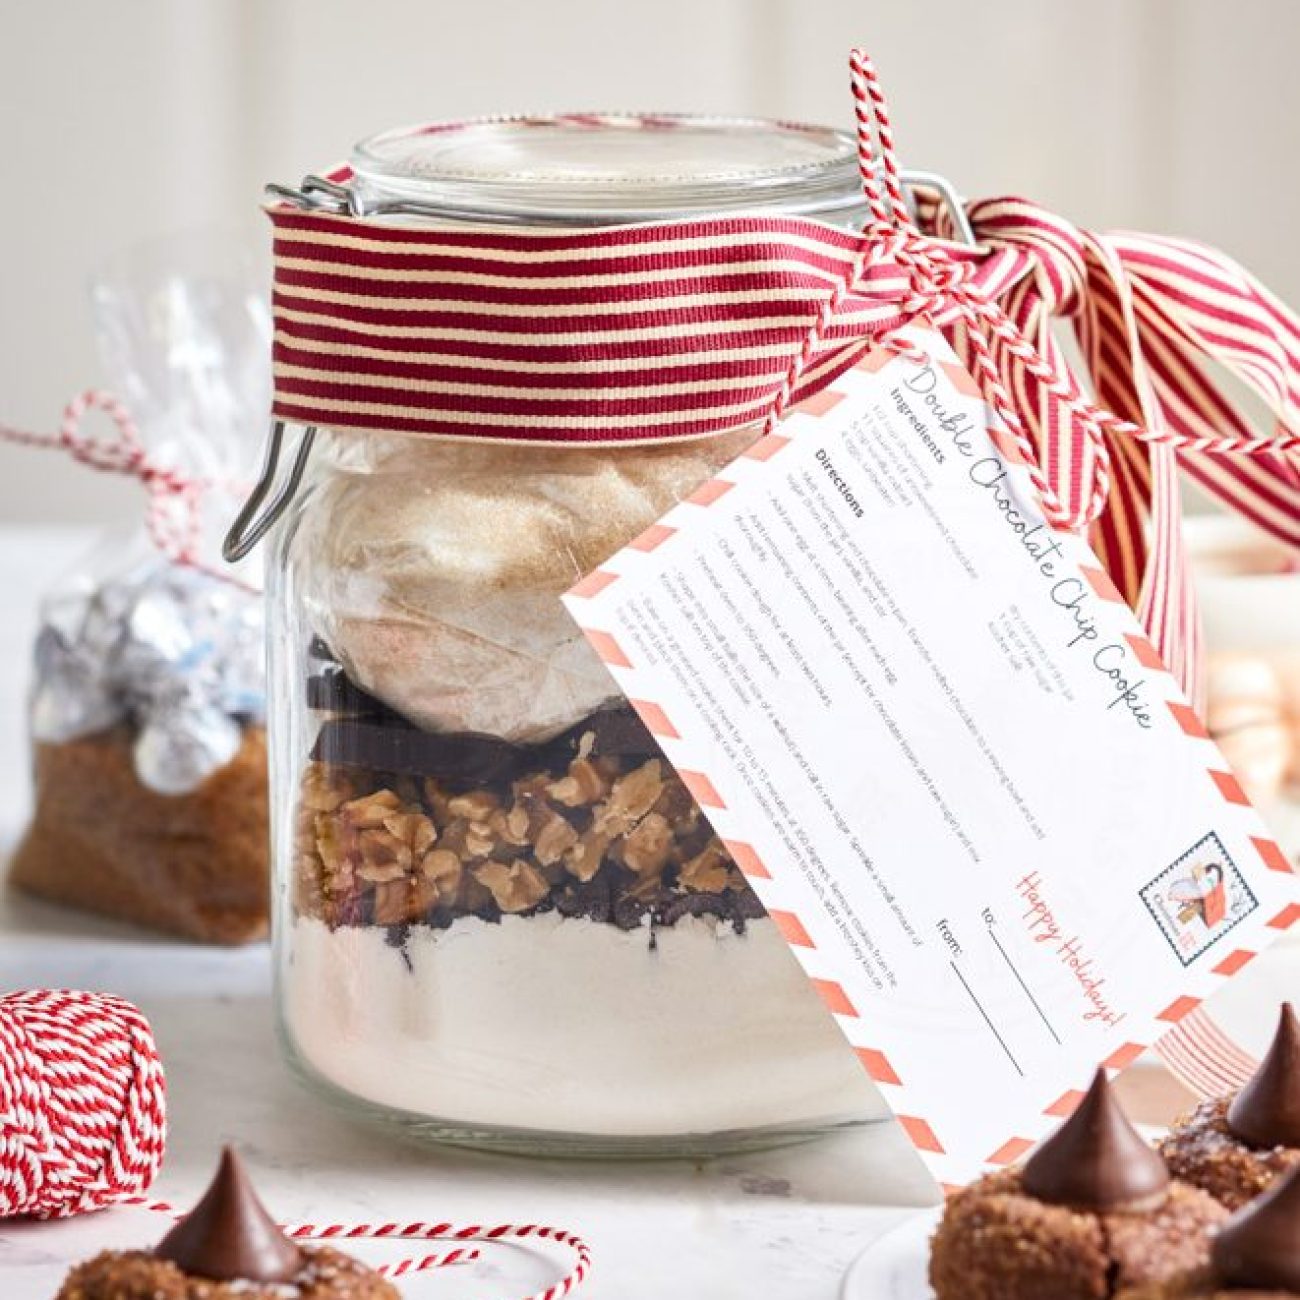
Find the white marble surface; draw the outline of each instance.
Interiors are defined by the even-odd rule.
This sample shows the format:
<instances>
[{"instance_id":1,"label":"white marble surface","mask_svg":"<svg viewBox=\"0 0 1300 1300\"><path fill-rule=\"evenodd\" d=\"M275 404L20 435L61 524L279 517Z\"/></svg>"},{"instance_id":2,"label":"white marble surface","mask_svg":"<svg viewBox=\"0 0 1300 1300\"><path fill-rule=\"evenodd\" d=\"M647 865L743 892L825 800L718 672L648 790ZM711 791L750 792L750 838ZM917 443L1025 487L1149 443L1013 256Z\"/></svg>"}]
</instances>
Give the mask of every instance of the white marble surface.
<instances>
[{"instance_id":1,"label":"white marble surface","mask_svg":"<svg viewBox=\"0 0 1300 1300\"><path fill-rule=\"evenodd\" d=\"M842 1286L842 1300L931 1300L932 1294L927 1283L927 1246L929 1238L937 1225L941 1212L938 1208L911 1216L885 1234L868 1248L849 1269Z\"/></svg>"},{"instance_id":2,"label":"white marble surface","mask_svg":"<svg viewBox=\"0 0 1300 1300\"><path fill-rule=\"evenodd\" d=\"M265 1197L280 1217L300 1220L451 1219L459 1221L544 1221L569 1226L593 1246L596 1271L581 1295L592 1300L729 1300L831 1300L839 1294L846 1270L865 1247L935 1199L930 1183L902 1136L890 1124L785 1151L707 1163L588 1164L533 1161L414 1146L340 1115L297 1085L278 1059L268 995L268 953L263 945L231 952L169 942L12 897L0 904L0 990L53 984L113 991L136 1001L152 1019L168 1070L171 1134L166 1164L155 1193L182 1205L191 1201L209 1176L220 1143L234 1140L248 1157ZM0 845L13 840L27 814L26 755L21 722L22 681L37 594L86 541L80 534L0 529ZM0 1295L6 1300L41 1300L52 1295L68 1262L105 1246L147 1243L160 1234L154 1217L137 1210L99 1214L65 1225L0 1224ZM407 1296L507 1300L554 1279L559 1260L512 1248L497 1248L479 1264L405 1283ZM1261 958L1228 992L1222 1003L1228 1020L1252 1048L1263 1044L1279 995L1300 993L1300 962L1294 947Z\"/></svg>"}]
</instances>

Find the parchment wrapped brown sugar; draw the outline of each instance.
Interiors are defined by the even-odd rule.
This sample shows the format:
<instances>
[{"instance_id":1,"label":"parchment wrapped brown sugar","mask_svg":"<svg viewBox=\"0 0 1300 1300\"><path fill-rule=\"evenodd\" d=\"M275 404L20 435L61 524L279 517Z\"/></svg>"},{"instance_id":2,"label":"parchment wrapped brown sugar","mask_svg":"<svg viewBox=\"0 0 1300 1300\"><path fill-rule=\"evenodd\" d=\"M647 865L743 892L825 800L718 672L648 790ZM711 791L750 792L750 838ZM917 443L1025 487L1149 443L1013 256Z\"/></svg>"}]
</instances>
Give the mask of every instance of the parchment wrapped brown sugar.
<instances>
[{"instance_id":1,"label":"parchment wrapped brown sugar","mask_svg":"<svg viewBox=\"0 0 1300 1300\"><path fill-rule=\"evenodd\" d=\"M543 741L615 697L615 685L562 606L559 596L751 443L757 434L748 432L671 446L587 449L374 442L366 473L341 473L327 483L294 545L303 559L304 595L313 624L357 684L421 727L442 732L483 732L514 741Z\"/></svg>"}]
</instances>

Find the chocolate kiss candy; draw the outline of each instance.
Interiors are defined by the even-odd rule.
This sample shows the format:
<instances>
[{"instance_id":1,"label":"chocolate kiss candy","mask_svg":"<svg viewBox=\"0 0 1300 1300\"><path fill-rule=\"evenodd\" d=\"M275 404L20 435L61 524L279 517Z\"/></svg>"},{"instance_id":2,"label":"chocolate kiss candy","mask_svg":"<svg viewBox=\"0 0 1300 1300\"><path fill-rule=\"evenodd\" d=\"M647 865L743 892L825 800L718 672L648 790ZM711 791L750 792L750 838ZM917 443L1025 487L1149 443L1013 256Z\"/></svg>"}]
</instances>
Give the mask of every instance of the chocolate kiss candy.
<instances>
[{"instance_id":1,"label":"chocolate kiss candy","mask_svg":"<svg viewBox=\"0 0 1300 1300\"><path fill-rule=\"evenodd\" d=\"M1022 1187L1028 1194L1046 1202L1099 1211L1144 1209L1160 1202L1168 1187L1171 1178L1161 1157L1140 1137L1119 1108L1103 1070L1098 1070L1090 1089L1070 1118L1036 1149L1022 1169Z\"/></svg>"},{"instance_id":2,"label":"chocolate kiss candy","mask_svg":"<svg viewBox=\"0 0 1300 1300\"><path fill-rule=\"evenodd\" d=\"M1229 1131L1253 1148L1268 1149L1278 1146L1300 1147L1300 1023L1290 1002L1283 1004L1277 1030L1269 1050L1256 1072L1229 1106L1226 1117Z\"/></svg>"},{"instance_id":3,"label":"chocolate kiss candy","mask_svg":"<svg viewBox=\"0 0 1300 1300\"><path fill-rule=\"evenodd\" d=\"M302 1268L303 1258L300 1249L282 1234L255 1194L241 1161L231 1148L225 1147L215 1179L195 1208L168 1233L154 1250L155 1256L172 1262L188 1274L213 1280L279 1283L292 1281Z\"/></svg>"},{"instance_id":4,"label":"chocolate kiss candy","mask_svg":"<svg viewBox=\"0 0 1300 1300\"><path fill-rule=\"evenodd\" d=\"M1300 1169L1292 1169L1272 1189L1229 1219L1213 1237L1211 1251L1213 1272L1219 1281L1230 1288L1300 1294Z\"/></svg>"}]
</instances>

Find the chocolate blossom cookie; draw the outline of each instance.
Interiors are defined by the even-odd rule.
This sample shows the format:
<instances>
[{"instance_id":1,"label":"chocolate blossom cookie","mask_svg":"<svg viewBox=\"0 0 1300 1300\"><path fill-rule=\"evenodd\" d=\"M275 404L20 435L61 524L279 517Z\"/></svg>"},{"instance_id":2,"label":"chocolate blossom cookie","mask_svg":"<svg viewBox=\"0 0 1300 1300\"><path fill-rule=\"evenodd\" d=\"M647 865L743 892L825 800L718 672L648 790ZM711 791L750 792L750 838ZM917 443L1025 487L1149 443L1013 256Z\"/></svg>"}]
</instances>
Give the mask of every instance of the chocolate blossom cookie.
<instances>
[{"instance_id":1,"label":"chocolate blossom cookie","mask_svg":"<svg viewBox=\"0 0 1300 1300\"><path fill-rule=\"evenodd\" d=\"M1172 1178L1160 1157L1133 1129L1117 1103L1101 1070L1073 1115L1020 1166L989 1174L951 1197L932 1243L930 1279L938 1300L1106 1300L1124 1288L1141 1286L1190 1273L1208 1262L1208 1231L1227 1217L1226 1211L1204 1191Z\"/></svg>"},{"instance_id":2,"label":"chocolate blossom cookie","mask_svg":"<svg viewBox=\"0 0 1300 1300\"><path fill-rule=\"evenodd\" d=\"M1238 1212L1213 1234L1210 1264L1188 1276L1119 1293L1118 1300L1283 1300L1300 1295L1300 1172L1293 1168L1268 1193Z\"/></svg>"},{"instance_id":3,"label":"chocolate blossom cookie","mask_svg":"<svg viewBox=\"0 0 1300 1300\"><path fill-rule=\"evenodd\" d=\"M72 1269L55 1300L400 1300L396 1288L363 1263L332 1248L298 1245L281 1232L258 1199L236 1154L226 1147L213 1183L189 1215L178 1223L153 1250L105 1251Z\"/></svg>"},{"instance_id":4,"label":"chocolate blossom cookie","mask_svg":"<svg viewBox=\"0 0 1300 1300\"><path fill-rule=\"evenodd\" d=\"M1239 1209L1268 1189L1278 1177L1300 1164L1300 1023L1291 1004L1284 1002L1272 1045L1255 1074L1239 1092L1205 1101L1179 1122L1159 1148L1174 1175L1205 1189L1230 1209Z\"/></svg>"}]
</instances>

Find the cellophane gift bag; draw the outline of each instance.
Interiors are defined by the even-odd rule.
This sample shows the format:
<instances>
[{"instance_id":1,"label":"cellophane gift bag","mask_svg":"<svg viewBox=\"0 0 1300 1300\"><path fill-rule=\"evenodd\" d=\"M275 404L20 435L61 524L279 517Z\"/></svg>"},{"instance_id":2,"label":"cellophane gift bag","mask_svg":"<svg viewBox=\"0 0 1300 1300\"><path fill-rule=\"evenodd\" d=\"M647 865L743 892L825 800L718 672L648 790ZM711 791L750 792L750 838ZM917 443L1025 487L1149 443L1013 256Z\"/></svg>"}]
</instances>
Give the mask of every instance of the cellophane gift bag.
<instances>
[{"instance_id":1,"label":"cellophane gift bag","mask_svg":"<svg viewBox=\"0 0 1300 1300\"><path fill-rule=\"evenodd\" d=\"M29 716L35 793L33 819L12 863L11 884L46 899L203 941L235 944L266 934L269 896L262 606L254 582L221 568L217 535L234 508L267 402L268 315L240 250L207 239L154 244L115 263L93 286L95 324L109 374L138 430L138 445L97 436L87 460L101 468L121 469L136 446L137 472L149 490L147 523L129 534L102 541L43 600L33 652Z\"/></svg>"}]
</instances>

